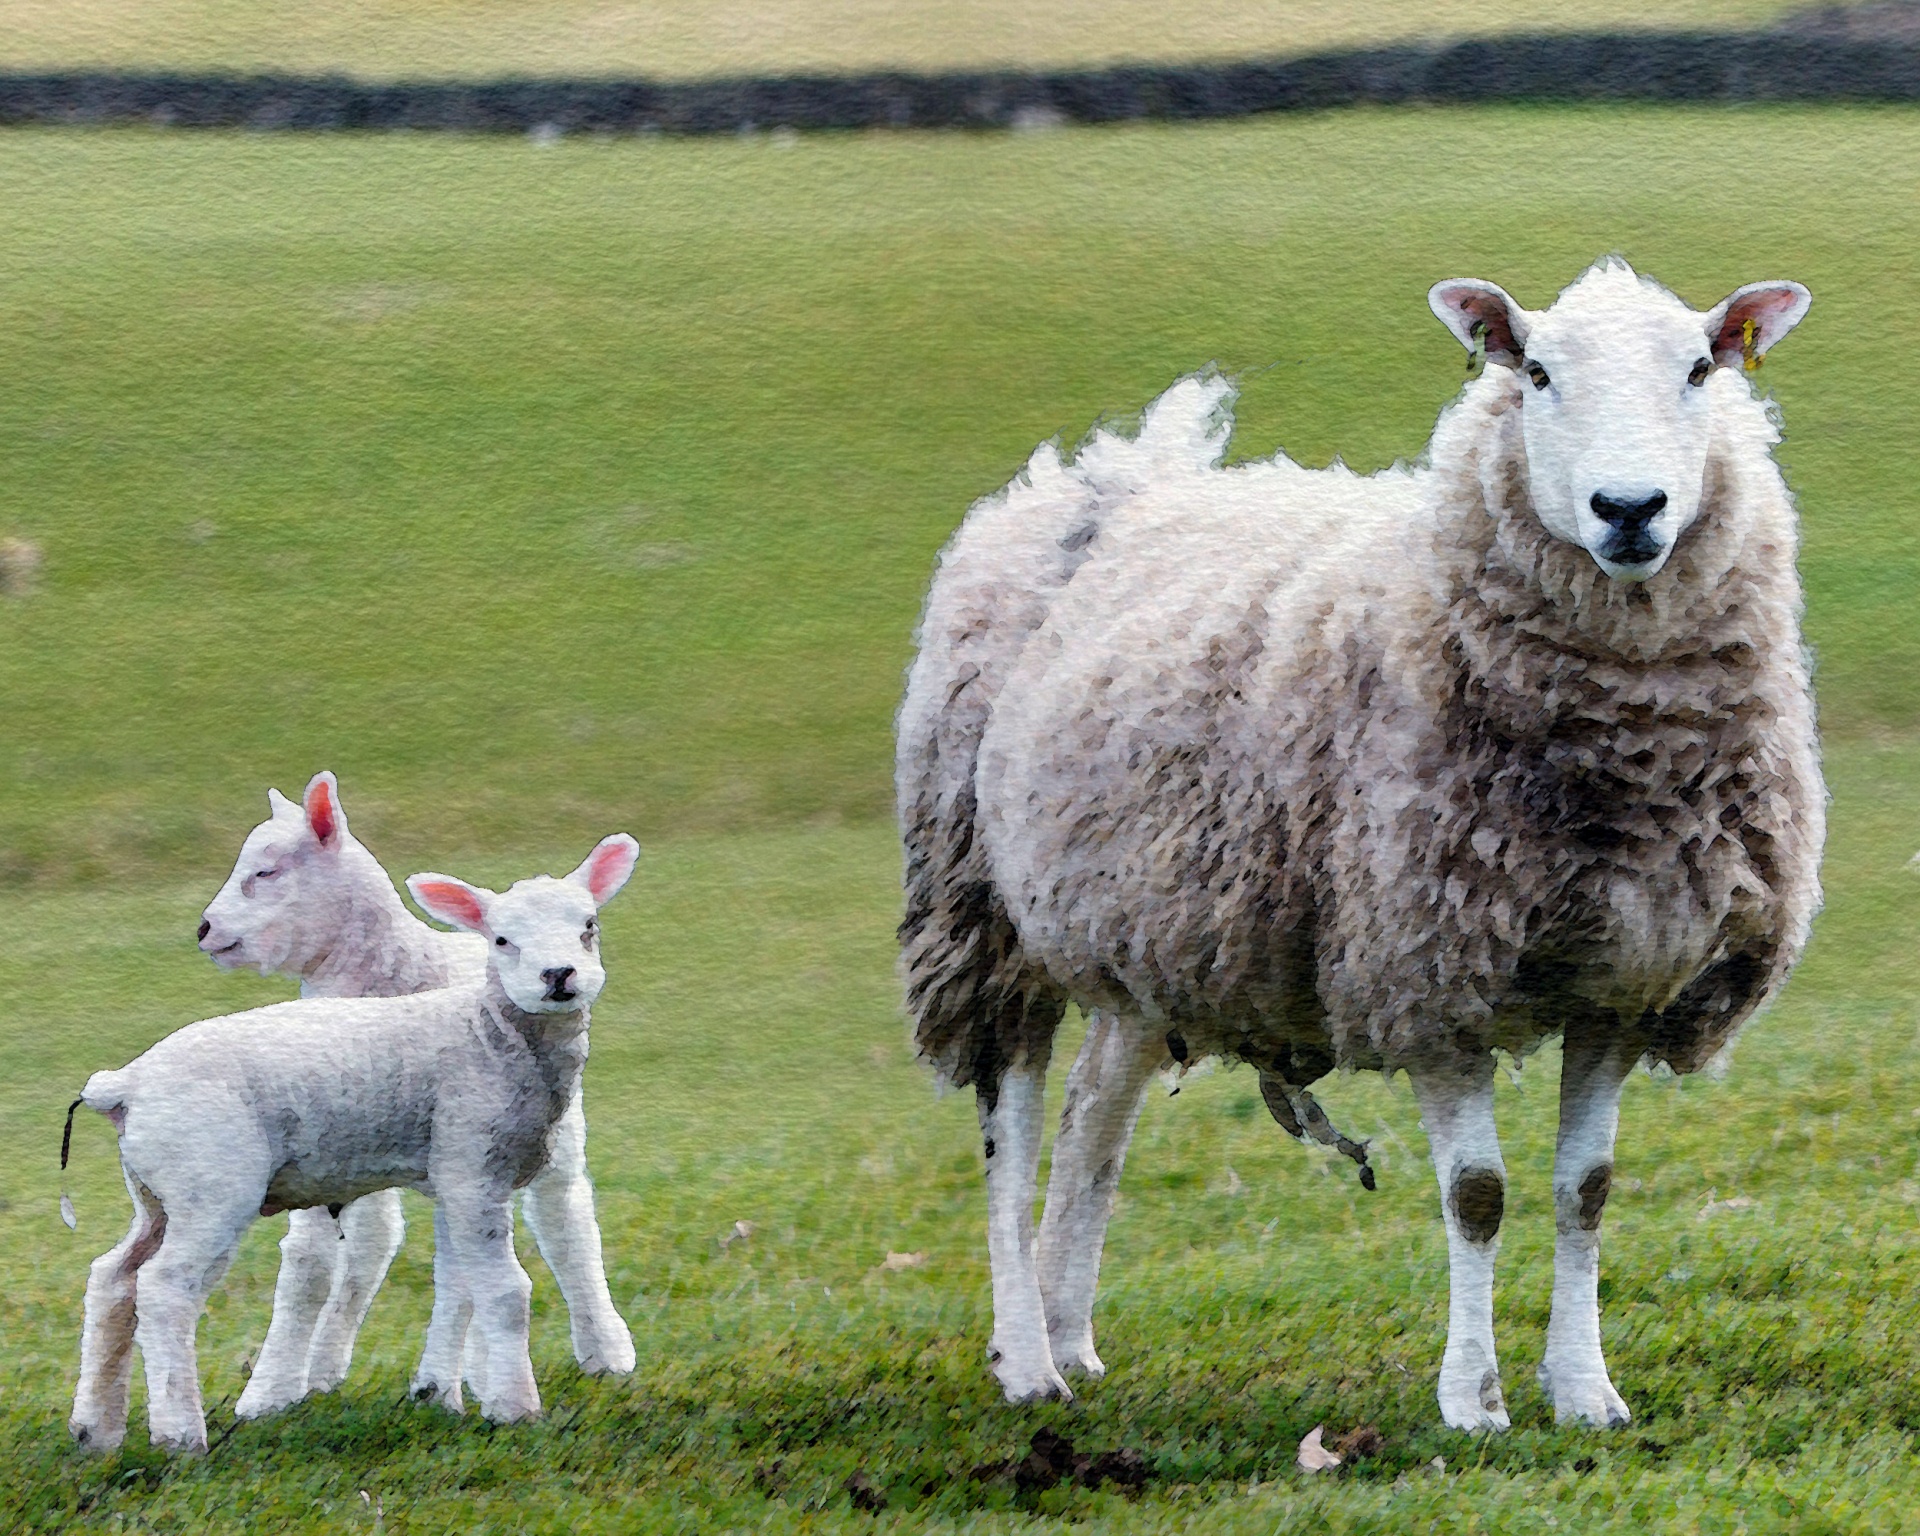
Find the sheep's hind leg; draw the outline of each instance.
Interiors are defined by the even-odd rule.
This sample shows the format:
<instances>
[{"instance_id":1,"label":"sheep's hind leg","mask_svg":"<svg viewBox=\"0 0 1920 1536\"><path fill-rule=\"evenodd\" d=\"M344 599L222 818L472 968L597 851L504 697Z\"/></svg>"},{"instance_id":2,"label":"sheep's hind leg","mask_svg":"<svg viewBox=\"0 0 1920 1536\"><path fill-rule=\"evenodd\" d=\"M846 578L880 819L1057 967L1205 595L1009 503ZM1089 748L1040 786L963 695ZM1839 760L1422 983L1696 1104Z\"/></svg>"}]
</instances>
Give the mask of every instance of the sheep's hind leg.
<instances>
[{"instance_id":1,"label":"sheep's hind leg","mask_svg":"<svg viewBox=\"0 0 1920 1536\"><path fill-rule=\"evenodd\" d=\"M348 1374L357 1335L403 1241L405 1226L400 1190L388 1188L352 1202L341 1211L338 1241L331 1268L330 1290L314 1331L306 1364L307 1390L318 1393L338 1388Z\"/></svg>"},{"instance_id":2,"label":"sheep's hind leg","mask_svg":"<svg viewBox=\"0 0 1920 1536\"><path fill-rule=\"evenodd\" d=\"M1494 1060L1490 1053L1470 1059L1409 1068L1440 1183L1450 1262L1449 1330L1437 1392L1444 1419L1451 1428L1472 1430L1505 1430L1509 1425L1495 1349L1492 1307L1494 1271L1507 1182L1493 1115Z\"/></svg>"},{"instance_id":3,"label":"sheep's hind leg","mask_svg":"<svg viewBox=\"0 0 1920 1536\"><path fill-rule=\"evenodd\" d=\"M1641 1053L1641 1045L1598 1023L1567 1028L1560 1093L1560 1119L1554 1174L1556 1224L1555 1279L1545 1354L1538 1380L1554 1405L1556 1422L1583 1421L1601 1428L1629 1422L1630 1411L1610 1380L1601 1346L1598 1298L1600 1223L1611 1185L1620 1100L1625 1079Z\"/></svg>"},{"instance_id":4,"label":"sheep's hind leg","mask_svg":"<svg viewBox=\"0 0 1920 1536\"><path fill-rule=\"evenodd\" d=\"M280 1245L281 1256L268 1331L234 1412L241 1419L258 1418L301 1401L308 1391L308 1357L315 1327L327 1300L340 1240L339 1223L324 1207L289 1211L288 1230Z\"/></svg>"},{"instance_id":5,"label":"sheep's hind leg","mask_svg":"<svg viewBox=\"0 0 1920 1536\"><path fill-rule=\"evenodd\" d=\"M138 1268L154 1255L164 1235L167 1218L157 1202L129 1176L126 1182L134 1205L134 1219L124 1239L92 1264L86 1289L80 1373L68 1429L78 1443L90 1451L115 1451L124 1441L130 1401Z\"/></svg>"},{"instance_id":6,"label":"sheep's hind leg","mask_svg":"<svg viewBox=\"0 0 1920 1536\"><path fill-rule=\"evenodd\" d=\"M627 1374L635 1368L636 1356L632 1335L612 1302L604 1266L602 1242L594 1207L594 1190L585 1163L586 1124L582 1099L578 1091L550 1137L549 1163L525 1190L523 1209L529 1227L567 1302L573 1350L581 1369L590 1374Z\"/></svg>"},{"instance_id":7,"label":"sheep's hind leg","mask_svg":"<svg viewBox=\"0 0 1920 1536\"><path fill-rule=\"evenodd\" d=\"M992 1369L1010 1403L1072 1396L1051 1355L1045 1309L1035 1263L1033 1210L1043 1119L1043 1099L1047 1060L1043 1050L1031 1050L1025 1058L1004 1070L994 1094L976 1087L985 1155L988 1202L988 1242L992 1282L994 1326L990 1347Z\"/></svg>"},{"instance_id":8,"label":"sheep's hind leg","mask_svg":"<svg viewBox=\"0 0 1920 1536\"><path fill-rule=\"evenodd\" d=\"M1153 1072L1168 1054L1162 1035L1142 1020L1099 1012L1091 1017L1083 1046L1068 1077L1038 1240L1038 1270L1053 1363L1061 1373L1080 1372L1097 1380L1106 1369L1095 1350L1092 1319L1105 1238L1127 1152Z\"/></svg>"},{"instance_id":9,"label":"sheep's hind leg","mask_svg":"<svg viewBox=\"0 0 1920 1536\"><path fill-rule=\"evenodd\" d=\"M145 1361L151 1443L173 1453L205 1454L208 1444L197 1361L196 1328L208 1294L224 1274L244 1232L258 1212L258 1192L239 1203L194 1202L181 1211L182 1201L172 1200L164 1236L154 1257L138 1270L136 1338Z\"/></svg>"}]
</instances>

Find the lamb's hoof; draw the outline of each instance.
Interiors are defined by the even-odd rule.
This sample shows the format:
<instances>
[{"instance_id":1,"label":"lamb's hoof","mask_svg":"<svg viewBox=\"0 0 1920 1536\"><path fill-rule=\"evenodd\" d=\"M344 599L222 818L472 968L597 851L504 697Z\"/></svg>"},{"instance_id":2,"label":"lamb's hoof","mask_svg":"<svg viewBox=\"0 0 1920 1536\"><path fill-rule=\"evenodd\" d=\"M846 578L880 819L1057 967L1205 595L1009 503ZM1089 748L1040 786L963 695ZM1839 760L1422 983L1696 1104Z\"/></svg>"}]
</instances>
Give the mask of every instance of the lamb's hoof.
<instances>
[{"instance_id":1,"label":"lamb's hoof","mask_svg":"<svg viewBox=\"0 0 1920 1536\"><path fill-rule=\"evenodd\" d=\"M256 1372L236 1403L234 1411L237 1419L252 1420L285 1410L298 1402L306 1395L304 1385L297 1386L290 1384L276 1389Z\"/></svg>"},{"instance_id":2,"label":"lamb's hoof","mask_svg":"<svg viewBox=\"0 0 1920 1536\"><path fill-rule=\"evenodd\" d=\"M324 1393L334 1391L343 1384L348 1373L349 1362L329 1362L309 1367L306 1386L306 1393Z\"/></svg>"},{"instance_id":3,"label":"lamb's hoof","mask_svg":"<svg viewBox=\"0 0 1920 1536\"><path fill-rule=\"evenodd\" d=\"M1057 1340L1051 1341L1051 1355L1056 1368L1062 1376L1079 1374L1090 1380L1098 1380L1104 1377L1107 1369L1094 1348L1092 1339L1089 1335L1078 1341L1070 1342Z\"/></svg>"},{"instance_id":4,"label":"lamb's hoof","mask_svg":"<svg viewBox=\"0 0 1920 1536\"><path fill-rule=\"evenodd\" d=\"M1539 1373L1541 1386L1554 1405L1556 1423L1561 1425L1577 1423L1600 1429L1618 1428L1631 1422L1631 1412L1602 1369L1598 1371L1556 1373L1543 1363ZM1556 1384L1562 1379L1566 1381L1565 1387Z\"/></svg>"},{"instance_id":5,"label":"lamb's hoof","mask_svg":"<svg viewBox=\"0 0 1920 1536\"><path fill-rule=\"evenodd\" d=\"M205 1456L208 1450L208 1440L204 1424L196 1428L184 1426L168 1431L157 1426L150 1431L151 1445L171 1456Z\"/></svg>"},{"instance_id":6,"label":"lamb's hoof","mask_svg":"<svg viewBox=\"0 0 1920 1536\"><path fill-rule=\"evenodd\" d=\"M456 1415L462 1414L464 1410L461 1387L457 1380L449 1385L426 1379L416 1379L409 1388L409 1396L413 1402L438 1406Z\"/></svg>"},{"instance_id":7,"label":"lamb's hoof","mask_svg":"<svg viewBox=\"0 0 1920 1536\"><path fill-rule=\"evenodd\" d=\"M483 1405L484 1416L491 1422L502 1424L511 1424L540 1418L542 1411L537 1395L530 1398L505 1398Z\"/></svg>"},{"instance_id":8,"label":"lamb's hoof","mask_svg":"<svg viewBox=\"0 0 1920 1536\"><path fill-rule=\"evenodd\" d=\"M1064 1402L1072 1401L1073 1393L1050 1359L1041 1363L1017 1362L1006 1356L1002 1356L994 1361L992 1368L1008 1403L1018 1405L1057 1399Z\"/></svg>"},{"instance_id":9,"label":"lamb's hoof","mask_svg":"<svg viewBox=\"0 0 1920 1536\"><path fill-rule=\"evenodd\" d=\"M1511 1427L1497 1371L1490 1368L1483 1371L1477 1381L1450 1377L1444 1368L1438 1396L1444 1422L1450 1428L1471 1432L1504 1432Z\"/></svg>"},{"instance_id":10,"label":"lamb's hoof","mask_svg":"<svg viewBox=\"0 0 1920 1536\"><path fill-rule=\"evenodd\" d=\"M574 1340L576 1360L582 1372L591 1375L626 1375L633 1372L637 1363L636 1349L629 1331L622 1324L617 1332L610 1328L595 1329L590 1336Z\"/></svg>"},{"instance_id":11,"label":"lamb's hoof","mask_svg":"<svg viewBox=\"0 0 1920 1536\"><path fill-rule=\"evenodd\" d=\"M124 1423L117 1426L75 1417L69 1419L69 1432L78 1446L86 1451L97 1454L109 1454L119 1449L125 1438L126 1429Z\"/></svg>"}]
</instances>

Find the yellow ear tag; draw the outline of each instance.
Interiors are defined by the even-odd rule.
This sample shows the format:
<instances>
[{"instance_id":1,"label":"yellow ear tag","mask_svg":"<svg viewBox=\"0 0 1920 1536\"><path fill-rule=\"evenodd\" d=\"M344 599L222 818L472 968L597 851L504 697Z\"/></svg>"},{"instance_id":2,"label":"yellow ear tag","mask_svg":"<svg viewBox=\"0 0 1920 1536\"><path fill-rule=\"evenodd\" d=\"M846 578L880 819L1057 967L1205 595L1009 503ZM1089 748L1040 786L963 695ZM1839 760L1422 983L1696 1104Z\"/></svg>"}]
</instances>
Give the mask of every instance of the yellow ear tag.
<instances>
[{"instance_id":1,"label":"yellow ear tag","mask_svg":"<svg viewBox=\"0 0 1920 1536\"><path fill-rule=\"evenodd\" d=\"M1743 371L1750 372L1758 370L1762 363L1762 358L1756 349L1757 326L1755 320L1749 316L1743 320L1742 333Z\"/></svg>"}]
</instances>

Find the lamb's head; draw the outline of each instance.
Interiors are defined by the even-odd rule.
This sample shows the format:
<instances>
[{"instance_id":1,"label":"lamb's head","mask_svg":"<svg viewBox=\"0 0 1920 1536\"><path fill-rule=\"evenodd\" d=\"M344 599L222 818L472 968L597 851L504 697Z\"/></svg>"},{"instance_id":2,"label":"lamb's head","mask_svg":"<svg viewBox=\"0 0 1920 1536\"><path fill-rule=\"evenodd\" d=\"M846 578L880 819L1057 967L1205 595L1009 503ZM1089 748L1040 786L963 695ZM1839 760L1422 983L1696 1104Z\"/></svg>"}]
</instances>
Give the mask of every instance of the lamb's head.
<instances>
[{"instance_id":1,"label":"lamb's head","mask_svg":"<svg viewBox=\"0 0 1920 1536\"><path fill-rule=\"evenodd\" d=\"M1535 513L1552 537L1584 547L1610 578L1643 581L1659 572L1701 508L1712 427L1711 402L1717 389L1746 388L1737 378L1800 321L1812 299L1798 283L1778 280L1746 284L1706 313L1694 311L1666 289L1613 259L1589 270L1544 311L1527 311L1493 283L1470 279L1441 282L1429 291L1429 306L1470 351L1484 344L1487 363L1517 372L1529 493Z\"/></svg>"},{"instance_id":2,"label":"lamb's head","mask_svg":"<svg viewBox=\"0 0 1920 1536\"><path fill-rule=\"evenodd\" d=\"M412 875L406 882L409 890L429 916L487 938L491 970L512 1003L526 1013L562 1013L588 1008L600 993L606 979L600 957L597 912L627 882L640 850L632 837L620 833L603 840L579 867L563 878L537 876L519 881L501 894L446 876L428 873Z\"/></svg>"},{"instance_id":3,"label":"lamb's head","mask_svg":"<svg viewBox=\"0 0 1920 1536\"><path fill-rule=\"evenodd\" d=\"M203 913L198 946L224 968L254 967L264 974L299 971L326 948L344 920L351 899L345 872L353 843L340 802L334 774L323 771L311 780L299 805L270 788L270 817L247 835L232 873Z\"/></svg>"}]
</instances>

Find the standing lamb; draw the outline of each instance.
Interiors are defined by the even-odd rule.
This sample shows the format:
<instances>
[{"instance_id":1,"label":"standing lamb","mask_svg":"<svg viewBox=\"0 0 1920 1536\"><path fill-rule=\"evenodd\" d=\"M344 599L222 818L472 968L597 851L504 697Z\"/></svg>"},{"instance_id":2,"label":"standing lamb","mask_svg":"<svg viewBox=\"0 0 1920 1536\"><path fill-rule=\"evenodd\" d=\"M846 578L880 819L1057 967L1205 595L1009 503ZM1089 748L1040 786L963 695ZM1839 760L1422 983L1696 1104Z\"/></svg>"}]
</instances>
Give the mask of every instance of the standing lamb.
<instances>
[{"instance_id":1,"label":"standing lamb","mask_svg":"<svg viewBox=\"0 0 1920 1536\"><path fill-rule=\"evenodd\" d=\"M488 947L476 934L438 930L412 916L377 860L350 832L333 773L313 777L299 806L269 789L270 817L247 836L231 875L202 915L198 943L219 965L297 977L303 997L398 996L483 978ZM339 1385L347 1374L357 1333L400 1245L404 1229L399 1190L384 1190L350 1203L336 1216L324 1206L291 1211L269 1332L235 1412L242 1418L258 1417ZM523 1209L529 1226L567 1301L575 1356L585 1372L625 1374L636 1364L632 1338L611 1300L586 1162L584 1103L578 1094L555 1129L549 1162L526 1188ZM413 1387L416 1394L458 1403L462 1341L451 1316L437 1316ZM478 1384L482 1339L475 1333L467 1373ZM436 1305L446 1307L453 1292L436 1288Z\"/></svg>"},{"instance_id":2,"label":"standing lamb","mask_svg":"<svg viewBox=\"0 0 1920 1536\"><path fill-rule=\"evenodd\" d=\"M511 1422L540 1412L528 1345L530 1281L514 1255L510 1198L545 1166L551 1132L575 1101L588 1047L589 1008L604 984L596 912L629 878L638 845L624 834L605 839L569 877L523 879L502 895L441 875L413 875L407 885L428 913L489 941L487 971L478 983L397 997L299 999L185 1026L122 1069L92 1076L79 1100L113 1121L135 1218L125 1239L93 1264L87 1289L80 1378L69 1428L84 1446L111 1450L125 1438L135 1338L145 1359L152 1441L174 1452L204 1452L208 1444L194 1348L199 1313L254 1218L281 1210L347 1203L398 1185L435 1198L436 1286L457 1288L454 1310L484 1337L487 1362L479 1392L488 1417Z\"/></svg>"},{"instance_id":3,"label":"standing lamb","mask_svg":"<svg viewBox=\"0 0 1920 1536\"><path fill-rule=\"evenodd\" d=\"M1490 365L1440 417L1426 464L1366 476L1275 461L1221 469L1231 391L1217 379L1185 380L1155 403L1134 442L1098 435L1070 468L1043 446L1014 485L972 509L934 575L899 724L897 782L905 847L904 968L918 1046L944 1083L975 1086L986 1157L996 1374L1010 1400L1070 1395L1062 1372L1103 1373L1090 1326L1105 1228L1146 1083L1157 1066L1215 1054L1252 1062L1277 1119L1334 1138L1305 1087L1334 1066L1408 1072L1432 1148L1451 1260L1451 1307L1438 1396L1449 1426L1506 1427L1491 1289L1507 1181L1492 1116L1495 1058L1562 1035L1554 1292L1541 1381L1559 1420L1627 1421L1601 1357L1597 1249L1624 1077L1642 1059L1690 1073L1718 1055L1796 963L1816 909L1824 817L1789 496L1771 457L1775 422L1741 376L1806 313L1810 295L1793 282L1750 283L1704 315L1612 259L1534 313L1486 281L1444 281L1428 297L1437 316ZM1050 1044L1068 1001L1089 1010L1092 1026L1070 1075L1038 1242L1031 1219Z\"/></svg>"}]
</instances>

